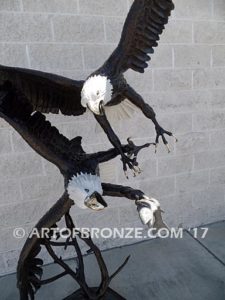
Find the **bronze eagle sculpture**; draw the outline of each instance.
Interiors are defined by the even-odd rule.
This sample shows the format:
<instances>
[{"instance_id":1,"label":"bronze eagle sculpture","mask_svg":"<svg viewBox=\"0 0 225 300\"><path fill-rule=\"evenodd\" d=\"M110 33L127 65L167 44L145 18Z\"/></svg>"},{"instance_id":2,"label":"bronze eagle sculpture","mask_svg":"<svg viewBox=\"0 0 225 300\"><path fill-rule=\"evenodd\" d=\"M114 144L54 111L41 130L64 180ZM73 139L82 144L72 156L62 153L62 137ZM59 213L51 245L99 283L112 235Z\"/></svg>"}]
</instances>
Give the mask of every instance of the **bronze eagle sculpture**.
<instances>
[{"instance_id":1,"label":"bronze eagle sculpture","mask_svg":"<svg viewBox=\"0 0 225 300\"><path fill-rule=\"evenodd\" d=\"M127 166L135 172L139 172L138 163L130 158L124 152L120 140L114 132L107 117L110 110L114 109L122 112L122 118L129 114L130 107L140 109L146 117L152 120L156 131L156 146L158 145L160 136L165 144L168 148L168 143L164 135L174 136L171 132L165 130L159 125L153 108L147 104L139 94L128 84L123 74L129 69L143 73L151 58L149 54L154 54L154 47L158 46L157 42L165 27L168 22L169 17L174 7L172 0L135 0L129 11L122 33L120 41L116 49L102 66L88 77L86 81L77 81L46 73L25 69L2 66L0 66L0 84L7 82L11 83L14 87L22 91L32 106L33 110L45 113L61 113L65 115L72 115L76 116L84 114L88 109L93 113L95 118L103 129L112 145L119 151L123 165L123 169L127 177Z\"/></svg>"},{"instance_id":2,"label":"bronze eagle sculpture","mask_svg":"<svg viewBox=\"0 0 225 300\"><path fill-rule=\"evenodd\" d=\"M160 205L158 201L145 195L142 191L133 189L129 187L107 183L102 183L99 172L99 164L114 158L121 153L115 148L91 154L87 154L82 147L81 142L82 137L76 137L70 141L55 128L51 124L41 112L35 112L30 102L22 92L13 86L10 82L5 82L0 88L0 116L10 124L35 151L40 155L57 166L64 178L65 184L64 194L48 213L39 221L36 227L39 231L43 228L51 228L64 216L69 213L70 207L74 204L83 209L88 208L97 211L104 209L107 205L103 196L124 197L135 201L139 215L143 223L157 229L166 228L166 225L162 221ZM41 260L36 257L40 251L40 245L41 241L36 236L28 239L21 253L18 268L18 286L20 290L21 300L34 299L34 293L40 286L39 277L42 273L40 266ZM138 153L142 149L150 146L150 143L140 146L136 146L130 139L127 145L121 146L124 153L126 153L136 161Z\"/></svg>"}]
</instances>

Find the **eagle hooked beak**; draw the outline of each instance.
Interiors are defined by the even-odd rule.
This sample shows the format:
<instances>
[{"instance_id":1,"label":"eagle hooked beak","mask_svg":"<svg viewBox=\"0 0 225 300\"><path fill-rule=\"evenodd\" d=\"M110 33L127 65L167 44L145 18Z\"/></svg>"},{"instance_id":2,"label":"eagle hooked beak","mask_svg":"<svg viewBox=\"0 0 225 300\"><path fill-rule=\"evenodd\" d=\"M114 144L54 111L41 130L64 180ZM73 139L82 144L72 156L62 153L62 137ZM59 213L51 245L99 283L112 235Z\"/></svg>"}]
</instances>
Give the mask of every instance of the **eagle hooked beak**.
<instances>
[{"instance_id":1,"label":"eagle hooked beak","mask_svg":"<svg viewBox=\"0 0 225 300\"><path fill-rule=\"evenodd\" d=\"M102 101L100 101L99 105L99 109L100 115L104 115L105 114L104 107L104 102Z\"/></svg>"},{"instance_id":2,"label":"eagle hooked beak","mask_svg":"<svg viewBox=\"0 0 225 300\"><path fill-rule=\"evenodd\" d=\"M103 198L99 193L95 192L91 195L92 196L87 197L85 201L85 205L89 208L93 210L98 211L103 210L106 206L107 208L107 203L105 202Z\"/></svg>"},{"instance_id":3,"label":"eagle hooked beak","mask_svg":"<svg viewBox=\"0 0 225 300\"><path fill-rule=\"evenodd\" d=\"M101 100L98 105L94 105L93 107L90 103L87 103L87 108L93 113L97 115L103 115L105 114L104 107L104 102L105 101Z\"/></svg>"}]
</instances>

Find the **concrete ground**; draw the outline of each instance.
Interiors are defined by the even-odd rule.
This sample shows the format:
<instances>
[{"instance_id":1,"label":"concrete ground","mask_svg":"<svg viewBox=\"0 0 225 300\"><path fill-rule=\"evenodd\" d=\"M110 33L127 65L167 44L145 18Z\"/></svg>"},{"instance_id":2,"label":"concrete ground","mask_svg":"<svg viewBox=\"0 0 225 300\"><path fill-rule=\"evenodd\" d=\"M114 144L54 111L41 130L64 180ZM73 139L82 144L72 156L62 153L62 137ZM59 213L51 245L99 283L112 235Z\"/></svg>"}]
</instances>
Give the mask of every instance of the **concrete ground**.
<instances>
[{"instance_id":1,"label":"concrete ground","mask_svg":"<svg viewBox=\"0 0 225 300\"><path fill-rule=\"evenodd\" d=\"M136 300L140 299L145 300L215 300L225 300L225 221L209 225L208 233L204 239L200 238L202 232L198 231L198 240L193 237L194 233L185 232L183 238L177 239L156 239L133 245L107 251L103 253L107 265L110 272L113 272L126 256L130 254L131 258L128 264L125 268L112 282L111 287L127 299L132 300ZM77 287L70 278L66 277L59 281L43 288L37 293L36 300L60 300L74 291ZM15 300L19 299L15 284L15 275L12 275L0 278L0 300ZM99 275L96 270L96 265L92 256L88 256L85 260L87 268L87 278L90 286L95 286L99 281ZM58 266L50 265L45 268L46 277L58 273Z\"/></svg>"}]
</instances>

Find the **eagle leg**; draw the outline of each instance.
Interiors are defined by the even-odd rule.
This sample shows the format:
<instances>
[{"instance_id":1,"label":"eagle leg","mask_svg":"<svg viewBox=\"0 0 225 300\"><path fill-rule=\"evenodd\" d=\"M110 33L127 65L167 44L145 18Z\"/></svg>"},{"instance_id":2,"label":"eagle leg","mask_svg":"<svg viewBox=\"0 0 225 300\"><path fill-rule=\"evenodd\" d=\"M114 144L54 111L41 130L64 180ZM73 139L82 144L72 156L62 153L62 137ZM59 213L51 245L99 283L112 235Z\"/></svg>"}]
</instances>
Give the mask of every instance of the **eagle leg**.
<instances>
[{"instance_id":1,"label":"eagle leg","mask_svg":"<svg viewBox=\"0 0 225 300\"><path fill-rule=\"evenodd\" d=\"M103 183L102 185L103 191L103 195L105 196L118 197L125 197L131 200L135 201L135 202L139 216L143 224L154 228L156 232L161 229L168 229L168 227L163 221L162 216L162 212L163 212L160 207L160 203L155 199L147 196L140 190L137 190L127 186L116 185L107 183Z\"/></svg>"},{"instance_id":2,"label":"eagle leg","mask_svg":"<svg viewBox=\"0 0 225 300\"><path fill-rule=\"evenodd\" d=\"M174 136L172 132L167 131L162 128L155 119L153 122L154 122L156 131L155 149L155 152L157 152L157 148L159 143L159 139L161 135L162 140L168 151L169 154L171 151L169 147L167 139L166 140L165 135L167 135L173 137L174 137L176 143L177 141L178 143L178 139Z\"/></svg>"},{"instance_id":3,"label":"eagle leg","mask_svg":"<svg viewBox=\"0 0 225 300\"><path fill-rule=\"evenodd\" d=\"M128 179L128 167L131 171L132 169L133 174L136 174L137 169L136 168L138 165L136 159L132 159L129 157L124 153L122 145L119 139L115 133L114 132L110 124L107 119L106 115L104 113L101 115L94 115L97 121L103 129L106 134L108 138L111 143L119 153L121 155L121 159L123 166L123 170L127 179Z\"/></svg>"},{"instance_id":4,"label":"eagle leg","mask_svg":"<svg viewBox=\"0 0 225 300\"><path fill-rule=\"evenodd\" d=\"M156 115L152 107L144 101L144 100L133 88L128 85L127 85L125 90L124 91L124 96L140 109L147 118L151 119L155 126L156 133L156 137L155 144L156 150L159 143L159 142L160 135L164 144L167 148L169 153L170 151L170 147L169 149L168 143L164 135L173 136L176 142L178 141L174 135L170 132L165 130L161 127L156 119Z\"/></svg>"},{"instance_id":5,"label":"eagle leg","mask_svg":"<svg viewBox=\"0 0 225 300\"><path fill-rule=\"evenodd\" d=\"M137 157L139 153L142 149L146 148L152 145L155 145L155 143L147 143L143 145L139 146L135 145L133 141L129 138L127 139L128 143L129 144L123 145L122 146L122 150L124 154L127 154L127 157L134 160L135 164L134 167L138 174L139 172L140 174L140 168L136 165L137 163ZM99 164L100 163L103 163L113 159L117 156L121 154L120 153L117 149L113 148L106 151L103 151L92 154L89 155L90 159L97 160Z\"/></svg>"}]
</instances>

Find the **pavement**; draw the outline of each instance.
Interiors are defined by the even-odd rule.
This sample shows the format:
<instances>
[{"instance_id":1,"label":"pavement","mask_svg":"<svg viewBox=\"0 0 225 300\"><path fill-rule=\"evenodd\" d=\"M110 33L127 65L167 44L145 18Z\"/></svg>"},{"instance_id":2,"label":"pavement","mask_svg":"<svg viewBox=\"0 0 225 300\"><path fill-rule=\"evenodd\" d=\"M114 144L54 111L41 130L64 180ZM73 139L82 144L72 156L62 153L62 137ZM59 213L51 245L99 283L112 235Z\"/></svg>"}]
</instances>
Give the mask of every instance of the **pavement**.
<instances>
[{"instance_id":1,"label":"pavement","mask_svg":"<svg viewBox=\"0 0 225 300\"><path fill-rule=\"evenodd\" d=\"M130 300L209 300L225 300L225 220L208 226L203 226L209 228L205 238L200 238L203 233L200 229L195 237L195 231L190 232L185 231L182 238L155 239L132 245L114 249L103 252L103 256L111 274L119 266L128 255L131 255L130 260L125 268L117 276L111 283L111 288L118 292L123 297ZM35 300L62 300L77 289L76 283L69 277L65 277L59 281L43 287L37 294ZM19 298L16 286L15 274L0 278L0 300L18 300ZM86 273L88 282L90 286L96 286L99 282L99 274L96 267L96 263L92 255L85 257ZM58 267L54 265L45 266L45 277L56 275L59 271ZM69 261L68 265L74 265L74 261Z\"/></svg>"}]
</instances>

